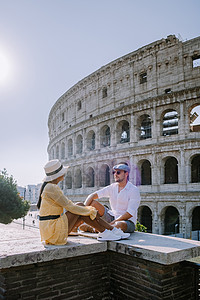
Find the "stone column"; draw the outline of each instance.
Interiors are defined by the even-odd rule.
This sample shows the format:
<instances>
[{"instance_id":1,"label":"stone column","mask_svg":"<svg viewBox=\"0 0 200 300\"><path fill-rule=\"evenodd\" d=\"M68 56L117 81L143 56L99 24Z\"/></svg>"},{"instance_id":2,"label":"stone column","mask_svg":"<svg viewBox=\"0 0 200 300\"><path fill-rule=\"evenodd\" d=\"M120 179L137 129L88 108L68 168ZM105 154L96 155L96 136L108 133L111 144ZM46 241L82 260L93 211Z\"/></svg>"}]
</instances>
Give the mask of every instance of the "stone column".
<instances>
[{"instance_id":1,"label":"stone column","mask_svg":"<svg viewBox=\"0 0 200 300\"><path fill-rule=\"evenodd\" d=\"M157 140L158 132L158 123L159 123L156 116L156 103L154 99L153 104L152 114L152 118L151 122L152 126L151 130L152 138L153 139Z\"/></svg>"},{"instance_id":2,"label":"stone column","mask_svg":"<svg viewBox=\"0 0 200 300\"><path fill-rule=\"evenodd\" d=\"M180 151L179 149L180 157L180 165L178 169L178 183L182 185L185 185L186 183L186 177L185 162L185 152L183 148L181 147Z\"/></svg>"},{"instance_id":3,"label":"stone column","mask_svg":"<svg viewBox=\"0 0 200 300\"><path fill-rule=\"evenodd\" d=\"M87 151L87 139L86 132L86 128L84 128L83 131L83 153L85 154Z\"/></svg>"},{"instance_id":4,"label":"stone column","mask_svg":"<svg viewBox=\"0 0 200 300\"><path fill-rule=\"evenodd\" d=\"M116 128L115 119L112 119L111 124L111 129L110 127L111 133L111 146L116 146L117 144L117 135Z\"/></svg>"},{"instance_id":5,"label":"stone column","mask_svg":"<svg viewBox=\"0 0 200 300\"><path fill-rule=\"evenodd\" d=\"M137 121L134 114L131 114L130 130L130 142L132 143L136 143L138 141L137 134L138 133L137 130L137 125L136 123Z\"/></svg>"},{"instance_id":6,"label":"stone column","mask_svg":"<svg viewBox=\"0 0 200 300\"><path fill-rule=\"evenodd\" d=\"M95 135L95 150L100 149L100 129L99 125L96 126Z\"/></svg>"},{"instance_id":7,"label":"stone column","mask_svg":"<svg viewBox=\"0 0 200 300\"><path fill-rule=\"evenodd\" d=\"M157 234L159 234L159 218L157 213L157 209L154 209L153 213L152 211L152 233Z\"/></svg>"},{"instance_id":8,"label":"stone column","mask_svg":"<svg viewBox=\"0 0 200 300\"><path fill-rule=\"evenodd\" d=\"M184 100L181 100L180 103L180 110L178 124L178 132L180 136L185 135L186 131L185 133L185 125L186 123L184 111Z\"/></svg>"},{"instance_id":9,"label":"stone column","mask_svg":"<svg viewBox=\"0 0 200 300\"><path fill-rule=\"evenodd\" d=\"M99 189L99 168L98 161L95 161L95 188L98 189Z\"/></svg>"}]
</instances>

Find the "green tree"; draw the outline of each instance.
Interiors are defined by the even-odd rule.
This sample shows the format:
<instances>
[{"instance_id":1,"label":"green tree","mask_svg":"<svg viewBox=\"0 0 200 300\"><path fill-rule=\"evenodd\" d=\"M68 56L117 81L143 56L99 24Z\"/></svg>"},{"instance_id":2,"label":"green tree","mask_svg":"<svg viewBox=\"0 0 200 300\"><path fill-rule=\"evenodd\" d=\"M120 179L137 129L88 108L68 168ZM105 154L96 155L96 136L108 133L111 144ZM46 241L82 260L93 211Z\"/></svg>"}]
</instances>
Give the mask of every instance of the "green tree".
<instances>
[{"instance_id":1,"label":"green tree","mask_svg":"<svg viewBox=\"0 0 200 300\"><path fill-rule=\"evenodd\" d=\"M7 224L11 223L14 219L17 219L25 216L27 213L30 207L30 205L28 201L24 201L20 196L17 190L17 184L15 180L14 181L13 176L9 176L5 168L3 171L0 171L0 223Z\"/></svg>"}]
</instances>

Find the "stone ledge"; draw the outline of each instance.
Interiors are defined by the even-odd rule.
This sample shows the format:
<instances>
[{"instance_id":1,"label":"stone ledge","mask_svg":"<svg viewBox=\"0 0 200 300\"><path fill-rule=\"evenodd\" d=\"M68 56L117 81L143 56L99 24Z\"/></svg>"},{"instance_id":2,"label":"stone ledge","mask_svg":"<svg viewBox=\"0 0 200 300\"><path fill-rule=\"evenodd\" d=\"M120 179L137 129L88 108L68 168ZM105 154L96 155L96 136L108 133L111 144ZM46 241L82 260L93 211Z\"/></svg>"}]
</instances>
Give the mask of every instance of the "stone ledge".
<instances>
[{"instance_id":1,"label":"stone ledge","mask_svg":"<svg viewBox=\"0 0 200 300\"><path fill-rule=\"evenodd\" d=\"M117 241L108 242L107 248L108 250L140 258L161 264L168 265L190 259L195 258L200 255L200 242L192 240L161 235L151 234L139 232L135 232L128 239ZM94 238L96 234L84 233L80 233L82 235Z\"/></svg>"},{"instance_id":2,"label":"stone ledge","mask_svg":"<svg viewBox=\"0 0 200 300\"><path fill-rule=\"evenodd\" d=\"M37 228L24 230L20 227L12 224L8 225L4 225L0 224L0 231L1 238L0 245L0 269L8 268L41 262L45 262L54 260L91 254L106 252L107 250L147 260L161 264L168 265L191 259L200 256L200 242L184 239L153 234L137 232L131 235L129 239L115 242L98 242L96 239L96 234L82 233L78 236L69 236L67 245L61 246L45 246L41 243L39 231Z\"/></svg>"},{"instance_id":3,"label":"stone ledge","mask_svg":"<svg viewBox=\"0 0 200 300\"><path fill-rule=\"evenodd\" d=\"M135 232L130 238L126 240L122 240L115 242L108 242L108 250L140 258L161 264L168 265L176 263L192 258L196 257L200 255L200 242L186 239L146 233Z\"/></svg>"},{"instance_id":4,"label":"stone ledge","mask_svg":"<svg viewBox=\"0 0 200 300\"><path fill-rule=\"evenodd\" d=\"M12 223L8 225L0 224L0 234L1 238L0 245L0 269L32 264L34 263L51 261L56 259L60 259L85 255L103 252L107 251L107 242L101 243L97 241L98 240L82 236L69 236L67 245L61 246L56 246L52 245L46 246L41 243L39 229L35 228L26 228L24 231L21 226Z\"/></svg>"}]
</instances>

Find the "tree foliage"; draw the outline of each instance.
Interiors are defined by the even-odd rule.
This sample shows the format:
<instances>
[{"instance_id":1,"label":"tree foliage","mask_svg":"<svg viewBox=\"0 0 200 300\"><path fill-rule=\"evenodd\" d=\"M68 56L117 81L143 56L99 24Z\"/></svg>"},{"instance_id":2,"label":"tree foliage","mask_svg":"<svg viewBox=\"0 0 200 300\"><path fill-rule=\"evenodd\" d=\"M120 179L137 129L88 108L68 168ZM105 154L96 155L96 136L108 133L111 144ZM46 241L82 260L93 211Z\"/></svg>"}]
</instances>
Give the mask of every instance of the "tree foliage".
<instances>
[{"instance_id":1,"label":"tree foliage","mask_svg":"<svg viewBox=\"0 0 200 300\"><path fill-rule=\"evenodd\" d=\"M135 230L141 232L147 232L147 227L146 227L143 225L138 222L140 221L137 221Z\"/></svg>"},{"instance_id":2,"label":"tree foliage","mask_svg":"<svg viewBox=\"0 0 200 300\"><path fill-rule=\"evenodd\" d=\"M19 194L17 188L17 184L15 180L14 181L13 176L9 176L5 168L3 171L0 171L0 223L7 224L11 223L14 219L17 219L25 216L29 210L30 206L29 202L22 199Z\"/></svg>"}]
</instances>

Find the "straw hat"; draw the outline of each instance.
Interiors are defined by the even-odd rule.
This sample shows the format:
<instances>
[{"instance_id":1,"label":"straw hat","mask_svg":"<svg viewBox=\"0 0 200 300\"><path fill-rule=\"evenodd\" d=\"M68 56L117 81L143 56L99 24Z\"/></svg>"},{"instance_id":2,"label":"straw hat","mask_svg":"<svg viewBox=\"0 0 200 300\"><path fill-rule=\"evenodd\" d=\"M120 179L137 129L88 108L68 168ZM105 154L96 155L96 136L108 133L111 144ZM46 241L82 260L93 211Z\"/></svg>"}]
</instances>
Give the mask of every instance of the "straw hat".
<instances>
[{"instance_id":1,"label":"straw hat","mask_svg":"<svg viewBox=\"0 0 200 300\"><path fill-rule=\"evenodd\" d=\"M46 172L46 176L43 180L43 181L48 182L60 177L66 174L67 170L69 166L63 166L58 159L53 159L55 160L51 160L44 166L45 174Z\"/></svg>"}]
</instances>

